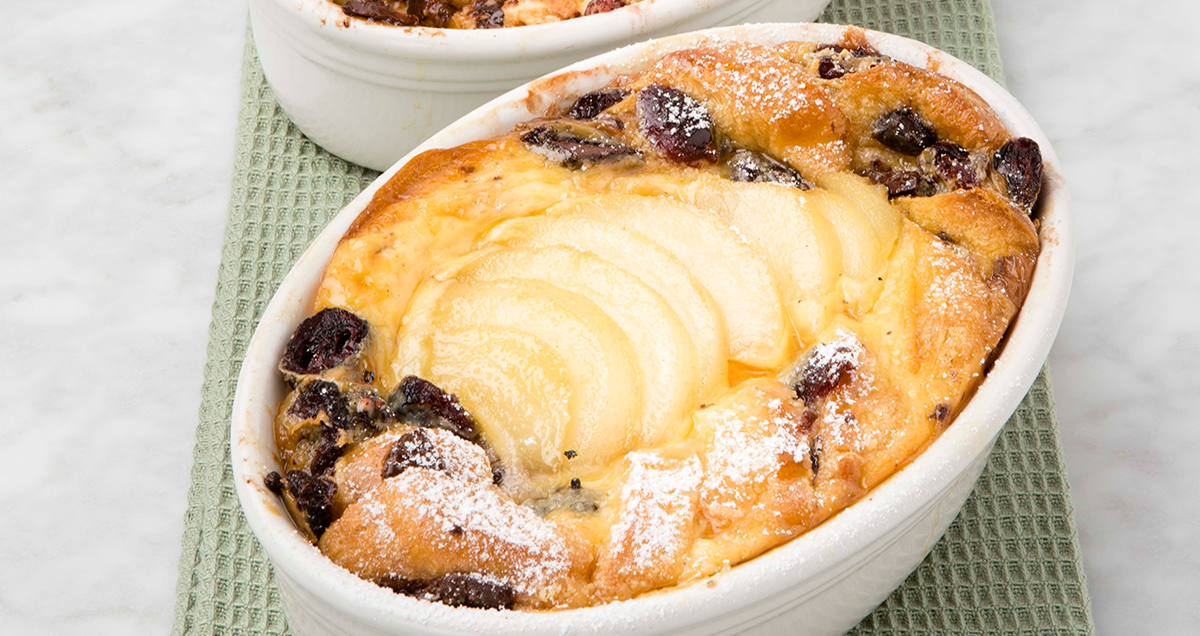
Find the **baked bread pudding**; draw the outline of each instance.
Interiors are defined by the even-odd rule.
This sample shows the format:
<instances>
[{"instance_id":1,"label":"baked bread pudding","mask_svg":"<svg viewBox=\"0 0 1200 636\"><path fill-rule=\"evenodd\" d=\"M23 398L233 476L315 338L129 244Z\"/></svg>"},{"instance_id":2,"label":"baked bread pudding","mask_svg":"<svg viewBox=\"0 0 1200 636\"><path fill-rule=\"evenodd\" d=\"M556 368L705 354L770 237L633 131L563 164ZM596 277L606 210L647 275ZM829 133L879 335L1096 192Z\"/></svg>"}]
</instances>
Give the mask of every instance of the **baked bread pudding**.
<instances>
[{"instance_id":1,"label":"baked bread pudding","mask_svg":"<svg viewBox=\"0 0 1200 636\"><path fill-rule=\"evenodd\" d=\"M853 29L837 43L791 42L772 47L737 42L673 52L505 135L418 155L382 186L341 240L322 278L313 315L296 328L279 367L292 389L277 410L275 430L282 472L267 475L265 484L283 497L298 526L335 564L395 592L458 606L536 610L582 607L630 598L709 577L789 541L856 501L908 462L950 425L982 377L1023 301L1040 249L1032 211L1042 182L1038 144L1012 136L978 95L952 80L880 55Z\"/></svg>"},{"instance_id":2,"label":"baked bread pudding","mask_svg":"<svg viewBox=\"0 0 1200 636\"><path fill-rule=\"evenodd\" d=\"M418 26L461 29L485 29L522 26L554 22L612 11L643 0L330 0L342 7L343 13L348 17L397 26Z\"/></svg>"}]
</instances>

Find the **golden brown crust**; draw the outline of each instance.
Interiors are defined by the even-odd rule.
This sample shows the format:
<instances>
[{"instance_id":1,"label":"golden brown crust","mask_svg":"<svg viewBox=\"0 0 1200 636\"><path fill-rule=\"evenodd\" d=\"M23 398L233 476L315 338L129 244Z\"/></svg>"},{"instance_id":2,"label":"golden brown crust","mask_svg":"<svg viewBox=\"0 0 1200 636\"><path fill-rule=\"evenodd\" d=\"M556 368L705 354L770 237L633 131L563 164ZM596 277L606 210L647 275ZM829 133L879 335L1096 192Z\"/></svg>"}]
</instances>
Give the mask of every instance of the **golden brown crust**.
<instances>
[{"instance_id":1,"label":"golden brown crust","mask_svg":"<svg viewBox=\"0 0 1200 636\"><path fill-rule=\"evenodd\" d=\"M870 134L870 124L886 112L906 107L916 110L932 124L938 135L970 150L982 148L997 148L1010 137L1003 125L992 111L973 90L940 75L896 61L883 61L870 67L835 80L840 83L836 98L837 106L850 120L849 137L856 146L879 147Z\"/></svg>"},{"instance_id":2,"label":"golden brown crust","mask_svg":"<svg viewBox=\"0 0 1200 636\"><path fill-rule=\"evenodd\" d=\"M407 163L403 169L381 186L369 204L351 225L341 239L340 244L365 233L378 231L394 224L397 220L396 216L402 209L394 204L417 197L441 183L453 178L454 174L473 170L474 166L490 156L495 147L495 142L490 139L468 143L448 149L434 149L422 153Z\"/></svg>"},{"instance_id":3,"label":"golden brown crust","mask_svg":"<svg viewBox=\"0 0 1200 636\"><path fill-rule=\"evenodd\" d=\"M696 458L676 459L634 453L627 457L628 466L621 495L620 512L598 554L593 579L599 597L609 600L630 598L640 593L672 584L680 578L699 528L697 517L699 506L697 488L702 473Z\"/></svg>"},{"instance_id":4,"label":"golden brown crust","mask_svg":"<svg viewBox=\"0 0 1200 636\"><path fill-rule=\"evenodd\" d=\"M846 168L850 159L846 139L850 124L840 111L828 107L833 97L828 89L780 51L752 43L732 43L725 45L680 51L665 57L637 78L629 87L637 89L652 83L670 84L694 95L704 95L709 109L721 130L747 147L763 151L786 160L807 176Z\"/></svg>"},{"instance_id":5,"label":"golden brown crust","mask_svg":"<svg viewBox=\"0 0 1200 636\"><path fill-rule=\"evenodd\" d=\"M987 190L975 188L926 197L911 197L898 199L897 204L911 219L929 233L964 246L976 260L979 273L1004 289L1014 309L1020 306L1027 290L1027 285L1040 248L1039 238L1031 220L1020 210L998 195Z\"/></svg>"},{"instance_id":6,"label":"golden brown crust","mask_svg":"<svg viewBox=\"0 0 1200 636\"><path fill-rule=\"evenodd\" d=\"M383 480L381 468L388 453L402 436L415 429L410 426L396 426L359 444L336 461L334 473L337 488L334 498L336 514L340 515L348 507L377 489ZM425 429L425 434L431 439L433 447L446 465L446 472L474 482L486 483L492 479L489 458L481 448L462 439L447 431L438 429Z\"/></svg>"},{"instance_id":7,"label":"golden brown crust","mask_svg":"<svg viewBox=\"0 0 1200 636\"><path fill-rule=\"evenodd\" d=\"M369 580L380 580L389 575L424 581L459 572L479 573L514 586L524 604L534 607L554 606L580 588L587 561L587 551L574 536L535 515L533 511L512 501L489 482L458 478L441 471L413 468L385 481L365 498L350 506L320 539L319 547L331 560Z\"/></svg>"}]
</instances>

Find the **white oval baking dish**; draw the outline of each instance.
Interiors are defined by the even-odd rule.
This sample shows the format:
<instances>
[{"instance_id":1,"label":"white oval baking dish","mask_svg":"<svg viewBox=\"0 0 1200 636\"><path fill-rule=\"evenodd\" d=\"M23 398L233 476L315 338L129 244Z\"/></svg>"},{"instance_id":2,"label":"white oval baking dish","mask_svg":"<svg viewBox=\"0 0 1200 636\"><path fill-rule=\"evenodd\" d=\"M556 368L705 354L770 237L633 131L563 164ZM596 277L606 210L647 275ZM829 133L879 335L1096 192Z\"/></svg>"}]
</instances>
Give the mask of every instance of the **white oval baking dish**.
<instances>
[{"instance_id":1,"label":"white oval baking dish","mask_svg":"<svg viewBox=\"0 0 1200 636\"><path fill-rule=\"evenodd\" d=\"M835 42L846 27L814 24L777 24L723 28L630 46L580 63L501 96L438 133L379 178L335 217L293 268L269 304L247 350L234 401L232 420L232 466L245 517L274 565L289 626L299 636L326 634L365 636L485 633L494 636L513 634L690 634L775 633L830 635L843 633L879 604L918 565L956 516L983 468L996 437L1033 382L1047 355L1065 309L1073 271L1073 251L1067 194L1054 150L1028 112L997 84L961 60L917 42L890 34L867 32L870 43L885 54L917 66L931 68L968 86L989 102L1013 134L1031 137L1042 146L1046 176L1039 207L1042 250L1027 298L988 376L948 430L916 459L855 504L813 530L776 549L705 581L622 602L591 608L548 613L502 612L449 607L398 595L360 579L329 561L297 531L278 497L263 488L262 476L278 467L272 428L273 411L286 390L276 364L292 331L312 310L317 283L341 235L387 179L416 154L506 132L516 123L544 113L547 108L604 85L618 73L638 70L666 52L701 44L736 39L772 44L790 40Z\"/></svg>"},{"instance_id":2,"label":"white oval baking dish","mask_svg":"<svg viewBox=\"0 0 1200 636\"><path fill-rule=\"evenodd\" d=\"M569 64L622 46L655 37L718 26L752 22L813 20L830 0L646 0L617 11L543 25L487 30L462 30L388 26L345 17L339 6L327 0L250 0L250 21L263 72L285 112L306 136L335 155L376 170L385 170L432 134L493 97Z\"/></svg>"}]
</instances>

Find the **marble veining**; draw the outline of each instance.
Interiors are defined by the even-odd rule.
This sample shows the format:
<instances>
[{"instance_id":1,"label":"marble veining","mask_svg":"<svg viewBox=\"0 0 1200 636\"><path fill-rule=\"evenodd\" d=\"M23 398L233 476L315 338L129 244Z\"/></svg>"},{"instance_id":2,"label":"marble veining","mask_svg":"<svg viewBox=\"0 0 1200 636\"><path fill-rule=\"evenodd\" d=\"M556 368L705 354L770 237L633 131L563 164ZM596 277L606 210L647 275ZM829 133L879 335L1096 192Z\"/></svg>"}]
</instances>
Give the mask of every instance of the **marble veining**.
<instances>
[{"instance_id":1,"label":"marble veining","mask_svg":"<svg viewBox=\"0 0 1200 636\"><path fill-rule=\"evenodd\" d=\"M0 635L166 634L170 627L208 327L230 185L245 15L245 3L141 2L116 0L25 5L0 38L0 361L0 597Z\"/></svg>"},{"instance_id":2,"label":"marble veining","mask_svg":"<svg viewBox=\"0 0 1200 636\"><path fill-rule=\"evenodd\" d=\"M1192 187L1197 182L1191 157L1200 135L1200 71L1194 51L1196 25L1200 23L1200 4L1185 0L1149 4L1127 0L1044 2L1033 0L999 0L993 3L1009 88L1041 124L1059 153L1070 188L1076 225L1077 266L1071 302L1051 357L1052 378L1096 625L1099 634L1195 634L1200 621L1200 492L1192 485L1200 481L1200 419L1194 405L1200 394L1200 255L1195 246L1200 233L1200 205Z\"/></svg>"},{"instance_id":3,"label":"marble veining","mask_svg":"<svg viewBox=\"0 0 1200 636\"><path fill-rule=\"evenodd\" d=\"M211 303L229 191L245 3L67 2L10 22L0 44L0 320L0 528L0 634L164 634L171 624L180 540ZM1193 148L1200 137L1200 71L1193 45L1200 6L1191 0L1164 0L1152 9L1134 0L995 0L996 20L1010 88L1040 121L1062 157L1077 220L1078 266L1072 303L1051 358L1062 433L1099 634L1187 634L1200 625L1200 491L1192 485L1199 481L1200 418L1191 410L1200 391L1200 204L1187 187L1195 182Z\"/></svg>"}]
</instances>

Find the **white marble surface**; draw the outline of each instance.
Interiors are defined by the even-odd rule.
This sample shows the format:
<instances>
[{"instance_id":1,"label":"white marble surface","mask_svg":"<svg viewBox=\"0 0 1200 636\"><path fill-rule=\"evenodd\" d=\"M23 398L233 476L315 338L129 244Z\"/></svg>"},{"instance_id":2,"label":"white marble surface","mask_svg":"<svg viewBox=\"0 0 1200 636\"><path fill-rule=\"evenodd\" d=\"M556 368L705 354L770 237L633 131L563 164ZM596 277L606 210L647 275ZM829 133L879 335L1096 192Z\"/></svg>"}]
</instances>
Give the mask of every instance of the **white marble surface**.
<instances>
[{"instance_id":1,"label":"white marble surface","mask_svg":"<svg viewBox=\"0 0 1200 636\"><path fill-rule=\"evenodd\" d=\"M245 7L243 2L198 3L66 0L7 24L0 44L0 298L0 634L163 634L171 624L180 538L212 295L228 195ZM1192 0L1160 1L1152 14L1134 0L993 0L1010 88L1041 121L1064 162L1073 193L1079 251L1075 291L1052 361L1060 418L1096 621L1101 634L1190 634L1200 630L1200 469L1194 459L1200 446L1200 419L1192 409L1200 393L1200 211L1195 194L1195 145L1200 139L1200 71L1193 42L1200 6Z\"/></svg>"}]
</instances>

